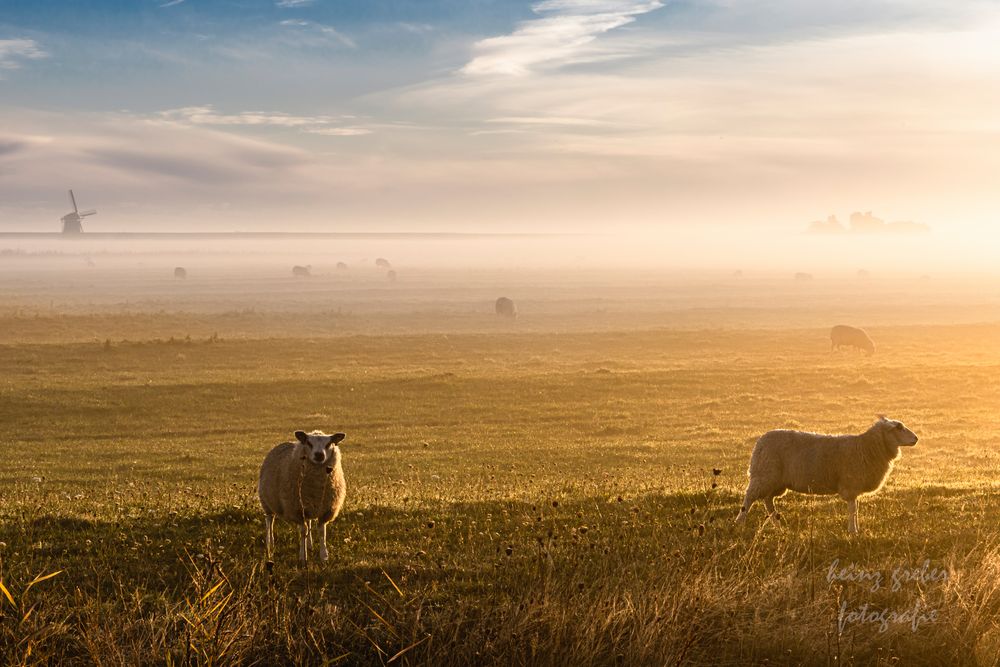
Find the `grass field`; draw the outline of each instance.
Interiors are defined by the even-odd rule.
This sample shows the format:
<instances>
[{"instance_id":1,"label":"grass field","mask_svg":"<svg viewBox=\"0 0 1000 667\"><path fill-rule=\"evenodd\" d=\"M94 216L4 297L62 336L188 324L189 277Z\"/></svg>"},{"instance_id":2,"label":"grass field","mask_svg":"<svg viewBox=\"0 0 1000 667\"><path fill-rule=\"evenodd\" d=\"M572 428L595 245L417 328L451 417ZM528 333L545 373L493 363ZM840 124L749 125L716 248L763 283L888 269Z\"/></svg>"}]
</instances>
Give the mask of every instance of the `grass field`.
<instances>
[{"instance_id":1,"label":"grass field","mask_svg":"<svg viewBox=\"0 0 1000 667\"><path fill-rule=\"evenodd\" d=\"M1000 413L1000 325L889 327L872 330L881 350L874 358L829 353L824 329L445 334L235 339L202 336L99 342L10 343L0 350L0 581L0 663L121 664L732 664L995 664L1000 652L1000 542L997 538ZM881 412L906 422L922 439L898 464L883 492L861 503L861 536L846 535L846 506L840 500L789 496L778 502L787 524L767 525L758 505L744 530L734 526L753 440L771 427L860 432ZM298 569L293 527L279 526L274 567L264 567L262 515L255 497L256 471L266 451L298 428L342 429L348 504L331 531L331 562ZM849 615L867 602L870 610L918 610L917 621L881 624ZM895 568L920 568L925 562L947 574L890 586ZM829 575L833 563L884 575L883 586Z\"/></svg>"}]
</instances>

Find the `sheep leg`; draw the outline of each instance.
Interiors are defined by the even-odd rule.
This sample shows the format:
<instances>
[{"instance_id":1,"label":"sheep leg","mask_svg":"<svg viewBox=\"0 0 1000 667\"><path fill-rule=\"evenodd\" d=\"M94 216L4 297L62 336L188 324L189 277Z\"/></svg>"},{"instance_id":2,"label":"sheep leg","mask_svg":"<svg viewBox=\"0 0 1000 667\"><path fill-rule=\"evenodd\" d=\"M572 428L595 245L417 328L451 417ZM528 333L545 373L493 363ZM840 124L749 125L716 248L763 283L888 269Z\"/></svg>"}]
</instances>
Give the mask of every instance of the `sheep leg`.
<instances>
[{"instance_id":1,"label":"sheep leg","mask_svg":"<svg viewBox=\"0 0 1000 667\"><path fill-rule=\"evenodd\" d=\"M327 523L322 523L320 527L321 531L319 545L319 556L321 561L328 561L329 557L327 545Z\"/></svg>"},{"instance_id":2,"label":"sheep leg","mask_svg":"<svg viewBox=\"0 0 1000 667\"><path fill-rule=\"evenodd\" d=\"M743 504L739 514L734 522L741 524L745 522L749 511L755 501L763 495L760 491L760 486L751 480L747 488Z\"/></svg>"},{"instance_id":3,"label":"sheep leg","mask_svg":"<svg viewBox=\"0 0 1000 667\"><path fill-rule=\"evenodd\" d=\"M858 534L857 511L857 502L856 498L848 499L849 517L849 523L848 530L850 534Z\"/></svg>"},{"instance_id":4,"label":"sheep leg","mask_svg":"<svg viewBox=\"0 0 1000 667\"><path fill-rule=\"evenodd\" d=\"M301 565L306 565L308 558L308 551L306 547L309 531L309 526L308 521L304 520L298 525L299 537L299 560Z\"/></svg>"},{"instance_id":5,"label":"sheep leg","mask_svg":"<svg viewBox=\"0 0 1000 667\"><path fill-rule=\"evenodd\" d=\"M777 512L774 503L774 496L769 496L764 499L764 504L770 520L776 524L780 524L780 516Z\"/></svg>"},{"instance_id":6,"label":"sheep leg","mask_svg":"<svg viewBox=\"0 0 1000 667\"><path fill-rule=\"evenodd\" d=\"M268 560L271 560L273 551L273 526L275 518L275 514L266 514L264 520L266 551L266 556Z\"/></svg>"}]
</instances>

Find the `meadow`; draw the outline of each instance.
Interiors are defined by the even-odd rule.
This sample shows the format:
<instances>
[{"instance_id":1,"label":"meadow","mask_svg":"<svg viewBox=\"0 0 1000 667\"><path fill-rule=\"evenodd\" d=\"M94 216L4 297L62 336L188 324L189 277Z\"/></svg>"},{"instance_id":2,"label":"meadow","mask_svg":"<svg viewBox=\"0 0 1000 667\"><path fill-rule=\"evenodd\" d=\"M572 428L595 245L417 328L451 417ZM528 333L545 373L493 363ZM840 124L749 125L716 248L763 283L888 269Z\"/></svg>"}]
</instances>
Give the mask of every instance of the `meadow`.
<instances>
[{"instance_id":1,"label":"meadow","mask_svg":"<svg viewBox=\"0 0 1000 667\"><path fill-rule=\"evenodd\" d=\"M830 352L826 326L721 324L652 326L609 313L588 331L569 313L560 327L537 324L528 312L515 324L499 324L490 316L449 332L429 331L442 322L408 306L392 317L423 321L425 332L405 335L379 329L340 335L301 314L114 313L6 312L0 326L0 613L0 664L501 664L505 665L996 664L1000 654L999 442L1000 436L1000 324L886 324L869 328L881 348L875 357ZM905 452L881 493L860 503L861 536L847 536L845 504L841 500L790 495L777 501L785 524L767 524L758 504L744 529L733 525L746 481L746 466L755 438L772 427L858 433L883 412L920 434L919 446ZM331 561L297 567L295 529L279 524L274 562L264 562L262 517L254 487L263 454L301 428L346 431L342 452L349 493L345 511L331 527ZM898 613L893 622L850 615L864 605ZM452 314L471 323L478 314Z\"/></svg>"}]
</instances>

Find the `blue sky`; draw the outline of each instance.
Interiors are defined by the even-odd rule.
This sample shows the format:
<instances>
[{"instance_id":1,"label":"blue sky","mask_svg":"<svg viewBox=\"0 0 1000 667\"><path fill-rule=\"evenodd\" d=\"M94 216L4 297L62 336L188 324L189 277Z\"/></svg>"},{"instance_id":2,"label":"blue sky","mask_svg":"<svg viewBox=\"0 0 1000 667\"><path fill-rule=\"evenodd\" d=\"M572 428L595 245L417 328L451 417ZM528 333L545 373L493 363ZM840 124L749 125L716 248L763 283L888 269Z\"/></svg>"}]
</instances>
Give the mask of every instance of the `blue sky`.
<instances>
[{"instance_id":1,"label":"blue sky","mask_svg":"<svg viewBox=\"0 0 1000 667\"><path fill-rule=\"evenodd\" d=\"M994 2L737 0L670 2L666 0L406 1L362 0L130 0L75 2L0 0L0 228L44 227L63 213L63 189L73 186L109 229L167 221L179 227L272 227L276 224L323 229L546 228L692 224L799 225L832 212L871 208L889 218L991 222L997 158L1000 11Z\"/></svg>"}]
</instances>

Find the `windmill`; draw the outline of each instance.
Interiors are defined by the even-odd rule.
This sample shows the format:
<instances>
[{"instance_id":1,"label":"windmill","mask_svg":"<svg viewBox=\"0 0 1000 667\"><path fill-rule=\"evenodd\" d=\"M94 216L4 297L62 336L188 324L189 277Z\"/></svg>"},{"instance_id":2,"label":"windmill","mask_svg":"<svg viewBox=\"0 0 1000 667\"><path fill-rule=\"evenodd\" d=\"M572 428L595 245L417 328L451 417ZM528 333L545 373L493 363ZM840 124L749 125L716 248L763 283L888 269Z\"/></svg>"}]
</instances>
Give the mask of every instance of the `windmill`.
<instances>
[{"instance_id":1,"label":"windmill","mask_svg":"<svg viewBox=\"0 0 1000 667\"><path fill-rule=\"evenodd\" d=\"M75 199L73 191L69 189L69 197L74 210L61 218L62 224L62 234L78 234L83 233L82 222L82 218L88 216L96 214L96 210L79 211Z\"/></svg>"}]
</instances>

